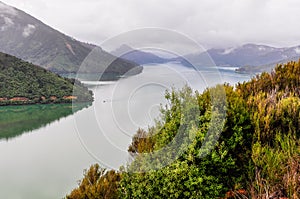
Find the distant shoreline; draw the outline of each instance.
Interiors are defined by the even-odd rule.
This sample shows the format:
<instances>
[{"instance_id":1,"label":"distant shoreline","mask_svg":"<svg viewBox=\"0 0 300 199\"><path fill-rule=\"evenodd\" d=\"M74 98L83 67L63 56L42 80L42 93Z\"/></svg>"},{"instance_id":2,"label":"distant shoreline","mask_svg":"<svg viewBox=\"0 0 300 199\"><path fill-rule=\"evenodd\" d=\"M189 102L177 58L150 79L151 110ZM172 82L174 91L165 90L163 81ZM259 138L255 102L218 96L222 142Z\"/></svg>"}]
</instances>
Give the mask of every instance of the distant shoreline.
<instances>
[{"instance_id":1,"label":"distant shoreline","mask_svg":"<svg viewBox=\"0 0 300 199\"><path fill-rule=\"evenodd\" d=\"M53 96L47 99L44 97L43 97L36 99L30 99L23 97L16 97L8 99L9 98L0 98L0 106L17 106L28 105L47 104L61 104L76 103L80 103L91 102L94 100L78 100L76 96L66 96L60 99Z\"/></svg>"}]
</instances>

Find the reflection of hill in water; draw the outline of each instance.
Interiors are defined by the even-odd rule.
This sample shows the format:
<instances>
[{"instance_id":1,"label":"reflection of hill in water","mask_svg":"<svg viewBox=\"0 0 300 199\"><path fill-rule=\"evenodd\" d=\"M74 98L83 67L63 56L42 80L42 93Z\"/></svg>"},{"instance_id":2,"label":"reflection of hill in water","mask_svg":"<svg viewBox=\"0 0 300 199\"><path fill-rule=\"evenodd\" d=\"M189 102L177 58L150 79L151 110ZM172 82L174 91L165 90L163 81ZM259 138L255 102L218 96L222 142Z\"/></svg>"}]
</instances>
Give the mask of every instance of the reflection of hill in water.
<instances>
[{"instance_id":1,"label":"reflection of hill in water","mask_svg":"<svg viewBox=\"0 0 300 199\"><path fill-rule=\"evenodd\" d=\"M45 126L61 118L66 117L84 108L89 106L91 104L83 103L78 104L74 104L72 108L72 104L59 104L37 105L15 106L10 106L0 107L0 139L8 139L16 137L22 135L23 133L30 132L34 130Z\"/></svg>"}]
</instances>

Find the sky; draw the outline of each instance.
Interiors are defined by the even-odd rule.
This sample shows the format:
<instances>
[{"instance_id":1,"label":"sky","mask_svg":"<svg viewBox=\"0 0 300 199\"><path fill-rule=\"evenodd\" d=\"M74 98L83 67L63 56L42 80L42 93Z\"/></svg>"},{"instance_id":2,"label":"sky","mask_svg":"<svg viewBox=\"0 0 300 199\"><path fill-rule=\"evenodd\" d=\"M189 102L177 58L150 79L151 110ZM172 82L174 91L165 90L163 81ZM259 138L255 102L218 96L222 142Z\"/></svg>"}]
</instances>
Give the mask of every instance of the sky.
<instances>
[{"instance_id":1,"label":"sky","mask_svg":"<svg viewBox=\"0 0 300 199\"><path fill-rule=\"evenodd\" d=\"M300 28L299 24L300 18L300 0L74 0L1 0L7 4L16 7L28 13L54 28L81 41L92 43L99 45L107 39L122 33L136 29L148 27L166 28L184 34L196 41L201 45L207 48L232 47L248 43L264 44L279 47L283 47L300 45Z\"/></svg>"}]
</instances>

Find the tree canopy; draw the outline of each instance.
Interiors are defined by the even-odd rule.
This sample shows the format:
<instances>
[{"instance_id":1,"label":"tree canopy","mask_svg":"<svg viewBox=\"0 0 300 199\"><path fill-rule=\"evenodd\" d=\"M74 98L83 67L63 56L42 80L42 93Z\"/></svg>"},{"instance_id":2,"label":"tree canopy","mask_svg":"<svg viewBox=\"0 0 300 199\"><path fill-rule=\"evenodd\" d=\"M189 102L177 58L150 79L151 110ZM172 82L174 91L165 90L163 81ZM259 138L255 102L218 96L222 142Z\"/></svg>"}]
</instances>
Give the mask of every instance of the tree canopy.
<instances>
[{"instance_id":1,"label":"tree canopy","mask_svg":"<svg viewBox=\"0 0 300 199\"><path fill-rule=\"evenodd\" d=\"M46 103L52 103L69 102L73 100L82 101L93 101L92 93L85 87L77 81L61 77L40 67L6 54L0 53L0 105L19 104Z\"/></svg>"}]
</instances>

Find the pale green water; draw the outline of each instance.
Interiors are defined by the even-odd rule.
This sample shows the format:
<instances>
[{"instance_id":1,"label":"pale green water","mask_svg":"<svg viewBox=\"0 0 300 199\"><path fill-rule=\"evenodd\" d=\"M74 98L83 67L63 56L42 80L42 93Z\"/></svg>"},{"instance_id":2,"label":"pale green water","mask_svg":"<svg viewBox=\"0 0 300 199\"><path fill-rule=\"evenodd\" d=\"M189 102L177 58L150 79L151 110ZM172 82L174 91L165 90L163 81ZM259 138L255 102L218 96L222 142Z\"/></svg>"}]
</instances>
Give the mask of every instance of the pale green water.
<instances>
[{"instance_id":1,"label":"pale green water","mask_svg":"<svg viewBox=\"0 0 300 199\"><path fill-rule=\"evenodd\" d=\"M109 168L117 168L128 160L127 148L137 128L150 126L159 113L159 104L165 103L164 96L165 90L172 87L179 88L187 84L198 90L202 90L209 86L219 83L226 82L233 84L242 81L248 80L249 76L235 73L231 70L221 69L221 76L216 74L212 70L204 68L200 75L189 69L181 67L175 64L164 67L165 65L146 67L142 74L117 81L110 84L98 86L96 81L91 88L95 94L95 101L91 107L76 106L75 110L80 110L73 114L71 104L53 105L39 105L16 107L0 107L0 198L17 199L45 199L62 198L76 186L77 181L81 179L83 170L97 162Z\"/></svg>"},{"instance_id":2,"label":"pale green water","mask_svg":"<svg viewBox=\"0 0 300 199\"><path fill-rule=\"evenodd\" d=\"M72 104L59 104L37 105L15 106L0 106L0 140L3 139L9 140L16 137L21 135L24 133L32 131L36 129L44 127L53 122L61 118L66 117L73 114L73 107L75 112L89 106L89 104L80 103L82 104L74 104L72 109Z\"/></svg>"}]
</instances>

